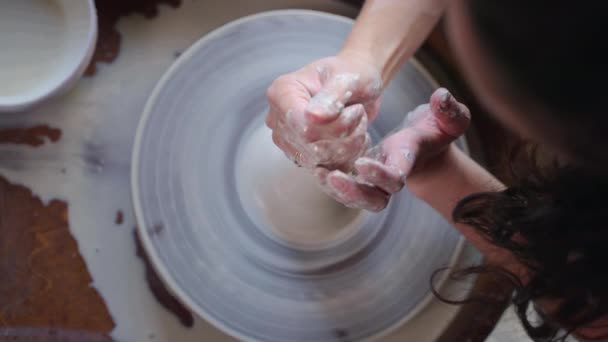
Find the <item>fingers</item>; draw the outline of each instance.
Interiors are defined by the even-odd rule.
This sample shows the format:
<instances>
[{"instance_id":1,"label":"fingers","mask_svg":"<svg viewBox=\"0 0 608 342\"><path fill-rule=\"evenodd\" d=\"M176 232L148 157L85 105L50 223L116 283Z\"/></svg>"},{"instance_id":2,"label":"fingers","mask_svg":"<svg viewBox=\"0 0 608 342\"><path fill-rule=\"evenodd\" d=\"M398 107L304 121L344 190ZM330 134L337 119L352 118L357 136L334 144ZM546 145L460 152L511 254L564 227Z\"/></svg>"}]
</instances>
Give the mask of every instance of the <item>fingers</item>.
<instances>
[{"instance_id":1,"label":"fingers","mask_svg":"<svg viewBox=\"0 0 608 342\"><path fill-rule=\"evenodd\" d=\"M319 168L315 172L316 176L319 178L325 192L334 199L348 207L363 209L378 212L385 208L388 202L389 198L388 194L373 186L357 182L354 177L337 170L330 172L323 168Z\"/></svg>"},{"instance_id":2,"label":"fingers","mask_svg":"<svg viewBox=\"0 0 608 342\"><path fill-rule=\"evenodd\" d=\"M429 104L419 106L409 114L402 129L386 138L375 148L367 152L365 157L356 160L354 166L357 173L357 180L361 183L375 186L386 193L391 194L401 190L405 184L406 179L412 172L416 163L423 164L441 152L457 137L464 133L470 122L470 114L466 106L460 103L445 89L441 88L433 93Z\"/></svg>"},{"instance_id":3,"label":"fingers","mask_svg":"<svg viewBox=\"0 0 608 342\"><path fill-rule=\"evenodd\" d=\"M358 174L358 180L378 187L390 194L396 193L404 187L406 179L415 165L418 147L416 144L405 143L406 144L393 144L384 142L382 146L382 161L368 157L359 158L355 162L355 168Z\"/></svg>"},{"instance_id":4,"label":"fingers","mask_svg":"<svg viewBox=\"0 0 608 342\"><path fill-rule=\"evenodd\" d=\"M310 99L310 96L306 88L300 85L292 74L281 76L274 81L268 89L266 94L270 110L266 118L266 123L268 127L274 130L278 129L281 130L289 129L292 136L297 132L302 132L306 130L306 124L303 113Z\"/></svg>"},{"instance_id":5,"label":"fingers","mask_svg":"<svg viewBox=\"0 0 608 342\"><path fill-rule=\"evenodd\" d=\"M361 125L362 119L367 127L367 114L362 104L355 104L345 108L335 120L325 124L312 124L309 126L309 130L306 137L309 142L326 139L337 139L344 138L352 134L357 127Z\"/></svg>"},{"instance_id":6,"label":"fingers","mask_svg":"<svg viewBox=\"0 0 608 342\"><path fill-rule=\"evenodd\" d=\"M270 110L266 118L266 125L273 130L275 143L289 156L298 155L298 159L307 160L305 167L313 167L319 165L346 170L351 168L354 160L362 155L369 146L371 140L367 134L368 116L367 107L376 112L378 108L378 99L381 89L381 82L371 82L369 74L364 77L355 72L333 72L331 67L324 67L322 63L314 69L306 67L293 73L282 76L275 80L269 88L267 94ZM364 95L373 93L375 96Z\"/></svg>"},{"instance_id":7,"label":"fingers","mask_svg":"<svg viewBox=\"0 0 608 342\"><path fill-rule=\"evenodd\" d=\"M316 160L316 165L326 167L332 169L337 169L350 164L359 157L364 154L371 140L366 132L360 135L358 134L344 139L338 142L327 140L316 142L312 145L314 156Z\"/></svg>"},{"instance_id":8,"label":"fingers","mask_svg":"<svg viewBox=\"0 0 608 342\"><path fill-rule=\"evenodd\" d=\"M330 122L336 119L351 99L354 91L356 91L358 82L360 78L360 74L350 73L339 73L328 79L319 91L311 99L306 108L306 115L311 124L322 124Z\"/></svg>"},{"instance_id":9,"label":"fingers","mask_svg":"<svg viewBox=\"0 0 608 342\"><path fill-rule=\"evenodd\" d=\"M272 139L274 144L278 147L290 158L291 158L296 154L297 150L297 149L283 139L280 135L275 132L272 132Z\"/></svg>"},{"instance_id":10,"label":"fingers","mask_svg":"<svg viewBox=\"0 0 608 342\"><path fill-rule=\"evenodd\" d=\"M297 124L294 124L292 111L290 111L283 113L274 106L270 106L268 113L265 120L266 125L272 130L273 140L277 146L287 153L288 152L295 153L296 150L302 148L297 130L298 129ZM283 149L286 145L290 146L292 151Z\"/></svg>"},{"instance_id":11,"label":"fingers","mask_svg":"<svg viewBox=\"0 0 608 342\"><path fill-rule=\"evenodd\" d=\"M432 95L430 101L430 107L437 120L440 129L447 134L453 137L457 137L463 134L469 126L471 116L467 107L456 100L446 88L438 88Z\"/></svg>"},{"instance_id":12,"label":"fingers","mask_svg":"<svg viewBox=\"0 0 608 342\"><path fill-rule=\"evenodd\" d=\"M292 110L283 113L278 108L271 106L269 112L266 117L266 125L273 130L290 131L291 135L297 135L302 142L309 143L321 140L337 140L345 138L353 134L355 130L362 126L366 130L368 125L367 114L363 105L359 104L355 104L345 108L335 120L326 124L307 124L302 118L302 114Z\"/></svg>"},{"instance_id":13,"label":"fingers","mask_svg":"<svg viewBox=\"0 0 608 342\"><path fill-rule=\"evenodd\" d=\"M367 150L371 142L367 129L367 120L361 105L354 105L344 110L344 116L329 125L333 131L320 134L319 130L327 128L323 126L311 128L317 130L316 137L321 136L327 138L308 143L308 139L302 139L307 132L303 131L298 132L299 127L294 122L293 115L290 111L281 116L276 109L271 107L266 119L266 123L273 131L273 141L292 161L299 150L299 164L307 168L312 168L319 165L331 168L343 168L345 164L350 164ZM339 130L345 131L337 139L331 133L337 134Z\"/></svg>"},{"instance_id":14,"label":"fingers","mask_svg":"<svg viewBox=\"0 0 608 342\"><path fill-rule=\"evenodd\" d=\"M269 110L265 118L265 125L269 128L273 130L276 129L277 125L277 120L274 111L270 110Z\"/></svg>"},{"instance_id":15,"label":"fingers","mask_svg":"<svg viewBox=\"0 0 608 342\"><path fill-rule=\"evenodd\" d=\"M338 168L342 165L350 164L356 159L365 153L371 143L371 139L367 131L367 120L365 116L360 118L356 127L348 136L335 139L329 139L319 140L309 145L314 155L314 157L317 161L317 165L321 165L333 169Z\"/></svg>"},{"instance_id":16,"label":"fingers","mask_svg":"<svg viewBox=\"0 0 608 342\"><path fill-rule=\"evenodd\" d=\"M378 161L370 158L363 157L356 160L355 164L355 168L358 174L358 178L364 183L373 184L389 194L395 193L401 190L405 184L405 173L404 173L395 167L385 165Z\"/></svg>"},{"instance_id":17,"label":"fingers","mask_svg":"<svg viewBox=\"0 0 608 342\"><path fill-rule=\"evenodd\" d=\"M407 130L403 130L386 139L382 144L382 149L385 156L385 160L383 164L389 167L396 169L400 173L400 177L404 180L411 172L418 158L420 150L420 142Z\"/></svg>"},{"instance_id":18,"label":"fingers","mask_svg":"<svg viewBox=\"0 0 608 342\"><path fill-rule=\"evenodd\" d=\"M288 74L279 77L273 82L267 90L266 95L269 105L284 113L290 110L295 111L303 111L306 107L310 99L310 95L306 87L301 86L294 74Z\"/></svg>"},{"instance_id":19,"label":"fingers","mask_svg":"<svg viewBox=\"0 0 608 342\"><path fill-rule=\"evenodd\" d=\"M415 156L410 150L403 148L394 148L387 151L378 152L375 148L376 155L383 155L386 161L385 163L368 157L363 157L356 160L355 165L357 176L349 175L339 170L331 171L324 168L316 168L314 173L325 191L331 197L349 207L364 209L377 212L385 208L389 201L390 195L401 190L405 184L405 179L414 166Z\"/></svg>"}]
</instances>

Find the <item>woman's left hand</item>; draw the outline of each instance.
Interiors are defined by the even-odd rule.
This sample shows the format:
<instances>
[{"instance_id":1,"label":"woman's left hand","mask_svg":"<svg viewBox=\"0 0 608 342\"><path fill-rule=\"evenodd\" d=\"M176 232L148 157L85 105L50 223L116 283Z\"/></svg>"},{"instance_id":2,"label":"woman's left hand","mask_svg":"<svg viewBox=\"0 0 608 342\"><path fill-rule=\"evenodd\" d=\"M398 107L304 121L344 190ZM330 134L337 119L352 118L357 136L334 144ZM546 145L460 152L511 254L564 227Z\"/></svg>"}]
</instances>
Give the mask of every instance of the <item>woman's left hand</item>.
<instances>
[{"instance_id":1,"label":"woman's left hand","mask_svg":"<svg viewBox=\"0 0 608 342\"><path fill-rule=\"evenodd\" d=\"M330 171L324 168L315 168L315 174L319 180L325 192L346 206L365 209L372 211L380 211L386 207L391 195L401 190L408 180L423 174L427 165L447 151L451 143L466 131L470 122L470 113L466 106L460 103L444 88L440 88L433 93L430 99L430 103L420 106L408 114L401 129L385 139L375 147L369 150L366 155L356 160L354 164L354 173L348 174L339 170Z\"/></svg>"}]
</instances>

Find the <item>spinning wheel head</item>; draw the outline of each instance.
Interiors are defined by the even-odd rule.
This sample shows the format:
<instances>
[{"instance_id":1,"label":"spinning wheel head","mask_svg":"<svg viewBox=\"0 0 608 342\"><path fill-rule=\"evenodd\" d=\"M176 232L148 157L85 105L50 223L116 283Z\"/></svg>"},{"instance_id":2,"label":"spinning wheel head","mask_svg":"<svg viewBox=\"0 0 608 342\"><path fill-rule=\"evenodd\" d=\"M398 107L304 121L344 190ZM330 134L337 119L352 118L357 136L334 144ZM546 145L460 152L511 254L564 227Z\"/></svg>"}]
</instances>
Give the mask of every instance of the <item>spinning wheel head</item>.
<instances>
[{"instance_id":1,"label":"spinning wheel head","mask_svg":"<svg viewBox=\"0 0 608 342\"><path fill-rule=\"evenodd\" d=\"M237 20L207 35L186 51L163 77L149 99L138 129L133 156L132 179L134 204L142 242L162 278L176 295L195 312L226 332L243 340L272 341L355 341L377 337L404 323L423 308L430 298L429 279L434 270L451 264L460 252L461 238L449 224L429 207L404 191L394 196L385 211L374 214L347 209L326 197L305 170L298 169L273 146L269 133L263 126L267 87L277 76L297 69L313 60L334 54L339 50L352 25L351 19L316 12L288 10L261 14ZM407 63L384 92L380 115L374 120L370 133L376 140L401 122L408 111L427 101L436 86L416 64ZM151 228L160 225L165 228L160 232Z\"/></svg>"}]
</instances>

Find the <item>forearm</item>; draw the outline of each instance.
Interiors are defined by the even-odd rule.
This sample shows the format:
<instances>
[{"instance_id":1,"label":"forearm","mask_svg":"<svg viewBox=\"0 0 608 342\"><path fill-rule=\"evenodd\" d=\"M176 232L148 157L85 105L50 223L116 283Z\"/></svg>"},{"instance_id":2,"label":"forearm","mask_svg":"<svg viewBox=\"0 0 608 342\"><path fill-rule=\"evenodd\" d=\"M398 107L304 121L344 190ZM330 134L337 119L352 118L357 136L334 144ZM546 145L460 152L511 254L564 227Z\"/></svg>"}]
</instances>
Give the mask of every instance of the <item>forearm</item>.
<instances>
[{"instance_id":1,"label":"forearm","mask_svg":"<svg viewBox=\"0 0 608 342\"><path fill-rule=\"evenodd\" d=\"M465 197L472 194L482 192L501 191L506 187L487 171L454 146L451 146L442 157L436 158L433 164L425 166L425 168L406 181L407 186L416 196L430 205L450 222L464 235L466 239L482 253L488 263L503 267L516 274L523 280L525 279L525 272L523 267L516 261L511 252L493 245L478 233L473 227L453 222L452 213L458 202Z\"/></svg>"},{"instance_id":2,"label":"forearm","mask_svg":"<svg viewBox=\"0 0 608 342\"><path fill-rule=\"evenodd\" d=\"M343 52L363 55L380 70L384 86L389 82L405 60L412 56L422 43L443 13L447 0L367 0L345 44Z\"/></svg>"}]
</instances>

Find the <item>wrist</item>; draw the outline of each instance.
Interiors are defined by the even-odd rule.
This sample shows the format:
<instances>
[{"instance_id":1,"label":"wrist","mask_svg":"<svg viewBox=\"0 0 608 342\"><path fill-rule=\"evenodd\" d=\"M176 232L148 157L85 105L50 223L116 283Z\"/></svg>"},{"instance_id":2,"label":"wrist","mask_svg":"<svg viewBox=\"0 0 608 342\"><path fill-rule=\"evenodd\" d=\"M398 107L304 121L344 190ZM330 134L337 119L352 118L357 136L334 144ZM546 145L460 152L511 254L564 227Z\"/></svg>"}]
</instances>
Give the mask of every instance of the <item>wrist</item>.
<instances>
[{"instance_id":1,"label":"wrist","mask_svg":"<svg viewBox=\"0 0 608 342\"><path fill-rule=\"evenodd\" d=\"M377 74L383 76L383 71L384 63L382 58L377 54L372 53L370 49L359 46L356 46L352 44L347 44L339 51L338 56L342 59L351 62L353 62L360 66L363 70L367 70ZM384 85L384 77L383 79L383 87Z\"/></svg>"},{"instance_id":2,"label":"wrist","mask_svg":"<svg viewBox=\"0 0 608 342\"><path fill-rule=\"evenodd\" d=\"M482 192L496 192L504 190L505 186L491 174L468 156L452 143L447 149L426 163L419 169L415 167L414 172L406 180L407 189L418 198L428 203L433 203L438 197L444 197L444 200L451 201L454 205L461 199L473 193Z\"/></svg>"},{"instance_id":3,"label":"wrist","mask_svg":"<svg viewBox=\"0 0 608 342\"><path fill-rule=\"evenodd\" d=\"M446 149L431 159L425 162L420 166L417 165L412 172L406 179L406 186L410 192L420 199L427 202L432 197L437 195L435 193L436 189L435 183L443 180L446 174L453 170L455 166L457 158L457 153L461 153L455 145L451 144Z\"/></svg>"},{"instance_id":4,"label":"wrist","mask_svg":"<svg viewBox=\"0 0 608 342\"><path fill-rule=\"evenodd\" d=\"M366 65L370 67L381 76L383 89L388 83L392 77L392 73L390 65L391 53L387 47L387 45L379 45L375 47L373 43L357 42L351 42L350 38L339 53L340 56L348 60L356 60L358 63Z\"/></svg>"},{"instance_id":5,"label":"wrist","mask_svg":"<svg viewBox=\"0 0 608 342\"><path fill-rule=\"evenodd\" d=\"M353 51L360 55L364 55L380 72L385 86L389 82L405 60L412 56L415 51L422 43L441 15L446 4L446 0L404 0L400 1L390 0L367 0L351 32L346 40L343 51L349 52Z\"/></svg>"}]
</instances>

